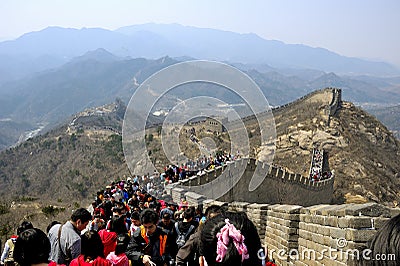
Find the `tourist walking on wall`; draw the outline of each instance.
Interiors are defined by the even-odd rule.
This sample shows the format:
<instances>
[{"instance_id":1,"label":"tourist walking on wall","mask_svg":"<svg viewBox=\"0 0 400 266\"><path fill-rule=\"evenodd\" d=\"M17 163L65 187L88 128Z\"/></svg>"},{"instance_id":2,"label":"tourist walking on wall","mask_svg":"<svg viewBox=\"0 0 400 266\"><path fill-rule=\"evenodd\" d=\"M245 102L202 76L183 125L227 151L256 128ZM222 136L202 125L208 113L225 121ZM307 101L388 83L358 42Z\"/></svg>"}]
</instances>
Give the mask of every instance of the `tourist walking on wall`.
<instances>
[{"instance_id":1,"label":"tourist walking on wall","mask_svg":"<svg viewBox=\"0 0 400 266\"><path fill-rule=\"evenodd\" d=\"M110 252L106 259L110 261L113 265L114 266L129 266L129 260L125 253L130 240L130 237L126 234L119 234L117 238L117 244L115 250L115 251Z\"/></svg>"},{"instance_id":2,"label":"tourist walking on wall","mask_svg":"<svg viewBox=\"0 0 400 266\"><path fill-rule=\"evenodd\" d=\"M105 259L103 251L104 249L102 242L99 235L96 231L86 231L81 237L81 255L71 261L70 266L112 266L111 262Z\"/></svg>"},{"instance_id":3,"label":"tourist walking on wall","mask_svg":"<svg viewBox=\"0 0 400 266\"><path fill-rule=\"evenodd\" d=\"M6 242L1 257L1 261L0 259L1 264L13 263L14 261L13 255L15 244L19 234L28 229L34 228L33 227L32 223L27 221L23 221L16 231L18 235L12 235Z\"/></svg>"},{"instance_id":4,"label":"tourist walking on wall","mask_svg":"<svg viewBox=\"0 0 400 266\"><path fill-rule=\"evenodd\" d=\"M262 262L258 257L258 253L261 248L261 242L255 226L248 218L246 214L242 212L227 212L218 215L205 222L203 229L201 231L201 242L206 262L210 266L218 265L223 266L261 266Z\"/></svg>"},{"instance_id":5,"label":"tourist walking on wall","mask_svg":"<svg viewBox=\"0 0 400 266\"><path fill-rule=\"evenodd\" d=\"M141 214L141 223L140 230L136 230L131 237L131 239L127 249L126 254L131 261L133 266L140 265L140 266L145 265L146 266L150 265L163 266L169 263L171 258L170 253L170 241L165 232L161 228L157 227L159 216L154 210L146 209Z\"/></svg>"},{"instance_id":6,"label":"tourist walking on wall","mask_svg":"<svg viewBox=\"0 0 400 266\"><path fill-rule=\"evenodd\" d=\"M49 262L49 256L51 248L49 239L45 233L39 229L35 228L31 228L33 229L28 229L19 234L15 244L14 255L14 259L16 263L20 266L29 266L33 265L38 266L56 266L55 262Z\"/></svg>"},{"instance_id":7,"label":"tourist walking on wall","mask_svg":"<svg viewBox=\"0 0 400 266\"><path fill-rule=\"evenodd\" d=\"M69 265L70 261L76 258L80 255L81 251L81 239L80 235L81 231L85 229L92 217L89 211L83 208L78 208L80 209L75 210L71 216L71 220L66 222L65 224L57 224L52 227L49 232L48 235L51 245L50 260L54 261L59 264L64 264Z\"/></svg>"}]
</instances>

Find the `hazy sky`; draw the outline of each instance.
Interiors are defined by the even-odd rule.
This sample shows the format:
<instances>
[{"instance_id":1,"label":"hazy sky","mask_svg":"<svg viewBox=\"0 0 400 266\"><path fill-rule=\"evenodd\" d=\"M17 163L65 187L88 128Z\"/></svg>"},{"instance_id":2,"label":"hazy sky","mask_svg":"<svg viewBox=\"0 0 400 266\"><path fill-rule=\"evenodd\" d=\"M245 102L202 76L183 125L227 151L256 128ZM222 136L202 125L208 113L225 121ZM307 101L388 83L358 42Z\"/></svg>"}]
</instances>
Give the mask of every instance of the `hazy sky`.
<instances>
[{"instance_id":1,"label":"hazy sky","mask_svg":"<svg viewBox=\"0 0 400 266\"><path fill-rule=\"evenodd\" d=\"M40 30L48 26L56 26L76 28L89 27L99 27L113 30L123 26L152 22L161 23L178 23L183 25L212 28L244 33L253 32L266 39L273 39L282 41L286 43L300 43L315 47L322 47L343 55L379 60L384 60L400 66L400 0L273 0L196 0L77 0L0 0L0 40L11 39L18 37L27 32Z\"/></svg>"}]
</instances>

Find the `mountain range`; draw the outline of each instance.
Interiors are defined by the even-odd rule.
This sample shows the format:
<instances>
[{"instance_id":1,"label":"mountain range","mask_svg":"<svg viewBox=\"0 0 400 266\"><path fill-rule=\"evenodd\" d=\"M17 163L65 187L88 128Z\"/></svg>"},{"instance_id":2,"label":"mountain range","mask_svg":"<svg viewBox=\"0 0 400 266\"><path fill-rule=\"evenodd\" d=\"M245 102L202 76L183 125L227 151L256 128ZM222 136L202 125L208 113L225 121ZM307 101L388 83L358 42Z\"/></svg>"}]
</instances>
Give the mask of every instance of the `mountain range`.
<instances>
[{"instance_id":1,"label":"mountain range","mask_svg":"<svg viewBox=\"0 0 400 266\"><path fill-rule=\"evenodd\" d=\"M300 45L290 45L277 41L265 40L254 34L241 34L217 30L188 27L175 24L169 25L146 24L120 28L114 31L93 28L73 29L50 27L41 31L28 33L15 40L0 42L0 151L24 139L37 129L42 128L46 131L63 122L72 115L88 107L97 106L112 102L118 97L127 103L136 89L147 77L168 66L185 60L200 59L221 60L242 70L256 82L272 106L278 106L289 102L316 89L328 87L337 87L342 89L344 99L360 105L367 103L374 103L384 106L400 103L400 76L386 76L399 74L398 70L389 64L344 57L324 49L313 48ZM193 97L198 92L183 90L175 92L172 98ZM204 95L215 96L216 90L206 85ZM233 101L230 95L222 92L220 96L222 100ZM358 73L371 75L354 75Z\"/></svg>"},{"instance_id":2,"label":"mountain range","mask_svg":"<svg viewBox=\"0 0 400 266\"><path fill-rule=\"evenodd\" d=\"M226 31L185 26L177 24L157 24L151 23L147 24L129 26L120 28L114 31L98 28L86 28L78 29L55 27L49 27L40 31L27 33L14 40L0 42L0 83L32 73L59 66L73 58L92 50L103 48L120 57L145 58L154 59L166 56L175 57L189 56L193 58L251 64L265 64L277 68L313 69L340 74L362 74L386 76L391 75L399 75L399 69L385 62L374 62L356 58L346 57L322 48L315 48L299 44L286 44L280 41L264 39L255 34L242 34Z\"/></svg>"}]
</instances>

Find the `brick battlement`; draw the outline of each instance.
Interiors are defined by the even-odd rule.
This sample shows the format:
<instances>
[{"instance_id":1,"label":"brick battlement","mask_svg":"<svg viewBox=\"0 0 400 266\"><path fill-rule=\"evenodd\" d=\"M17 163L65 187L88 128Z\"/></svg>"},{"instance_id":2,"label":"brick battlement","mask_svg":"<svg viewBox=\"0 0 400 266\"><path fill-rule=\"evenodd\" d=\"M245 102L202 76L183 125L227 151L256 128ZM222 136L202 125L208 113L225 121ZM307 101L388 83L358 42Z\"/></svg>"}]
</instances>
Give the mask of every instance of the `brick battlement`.
<instances>
[{"instance_id":1,"label":"brick battlement","mask_svg":"<svg viewBox=\"0 0 400 266\"><path fill-rule=\"evenodd\" d=\"M203 202L205 208L213 204L221 205L232 211L244 211L256 226L264 247L268 249L269 258L273 258L278 265L357 265L357 253L361 254L366 249L366 244L384 224L392 217L400 213L400 209L389 208L376 203L331 205L318 205L307 207L296 205L280 205L258 204L243 202L236 202L226 203L209 200ZM354 253L356 257L351 257ZM331 258L329 251L331 249Z\"/></svg>"},{"instance_id":2,"label":"brick battlement","mask_svg":"<svg viewBox=\"0 0 400 266\"><path fill-rule=\"evenodd\" d=\"M218 167L212 170L205 171L205 173L198 176L194 176L188 179L169 185L167 189L175 202L179 202L180 198L188 191L196 192L201 190L210 182L217 182L217 179L228 180L233 176L241 176L237 183L225 193L216 199L227 202L240 201L256 203L283 204L291 204L300 203L304 206L308 206L323 203L328 203L332 200L334 177L318 182L313 182L307 177L297 174L290 173L280 167L263 163L254 159L246 159L244 158L233 162L229 162L227 165ZM249 184L251 179L256 171L264 178L263 182L253 191L249 191ZM203 200L208 197L203 196L198 198ZM192 203L200 204L199 200ZM224 187L228 184L220 184ZM211 190L216 189L218 188L212 187Z\"/></svg>"}]
</instances>

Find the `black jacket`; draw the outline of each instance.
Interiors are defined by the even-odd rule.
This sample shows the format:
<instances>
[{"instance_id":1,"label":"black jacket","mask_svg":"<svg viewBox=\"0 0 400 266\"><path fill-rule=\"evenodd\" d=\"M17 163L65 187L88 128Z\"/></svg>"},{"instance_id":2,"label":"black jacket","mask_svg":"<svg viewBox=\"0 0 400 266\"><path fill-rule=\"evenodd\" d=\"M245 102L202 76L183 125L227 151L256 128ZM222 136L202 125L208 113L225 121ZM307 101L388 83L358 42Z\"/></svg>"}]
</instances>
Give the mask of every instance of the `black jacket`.
<instances>
[{"instance_id":1,"label":"black jacket","mask_svg":"<svg viewBox=\"0 0 400 266\"><path fill-rule=\"evenodd\" d=\"M147 237L145 234L145 230L142 225L139 230L135 231L131 237L131 239L126 251L126 255L132 262L132 266L139 266L143 265L142 260L144 254L150 256L152 261L158 266L163 266L167 262L167 266L171 258L170 254L171 240L167 235L161 228L157 227L157 228L153 235Z\"/></svg>"},{"instance_id":2,"label":"black jacket","mask_svg":"<svg viewBox=\"0 0 400 266\"><path fill-rule=\"evenodd\" d=\"M203 255L202 251L202 247L200 239L200 234L201 234L200 230L197 230L194 234L190 235L189 239L188 239L183 247L179 249L177 254L176 257L176 266L186 266L187 262L189 266L198 266L199 264L199 260L198 262L199 256Z\"/></svg>"}]
</instances>

